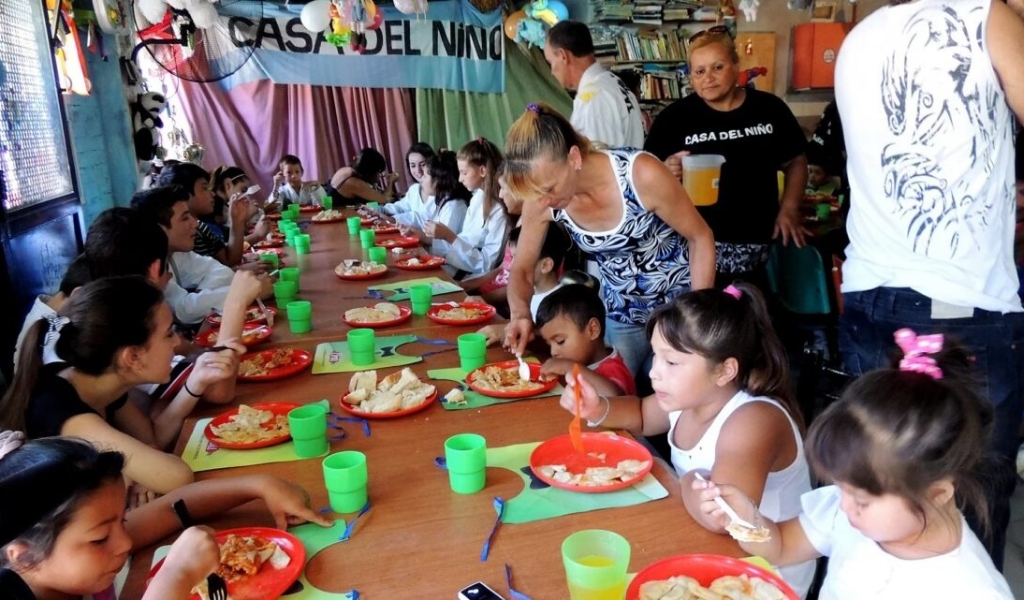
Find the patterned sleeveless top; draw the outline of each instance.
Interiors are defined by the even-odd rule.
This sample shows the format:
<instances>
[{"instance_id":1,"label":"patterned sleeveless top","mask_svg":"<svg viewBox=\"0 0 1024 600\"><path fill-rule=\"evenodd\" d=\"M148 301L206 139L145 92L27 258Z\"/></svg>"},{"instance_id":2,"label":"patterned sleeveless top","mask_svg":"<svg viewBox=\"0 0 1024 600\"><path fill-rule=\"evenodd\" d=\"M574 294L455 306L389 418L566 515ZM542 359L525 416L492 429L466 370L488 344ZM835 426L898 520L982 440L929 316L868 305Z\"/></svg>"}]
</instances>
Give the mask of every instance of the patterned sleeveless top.
<instances>
[{"instance_id":1,"label":"patterned sleeveless top","mask_svg":"<svg viewBox=\"0 0 1024 600\"><path fill-rule=\"evenodd\" d=\"M598 264L602 281L601 290L609 318L620 323L645 325L651 310L690 289L690 272L687 242L673 229L655 214L644 207L635 190L632 175L634 160L641 152L634 149L610 149L602 152L608 155L616 175L624 207L622 220L612 230L600 232L583 230L562 210L552 210L553 218L565 225L576 243L582 250L592 255Z\"/></svg>"}]
</instances>

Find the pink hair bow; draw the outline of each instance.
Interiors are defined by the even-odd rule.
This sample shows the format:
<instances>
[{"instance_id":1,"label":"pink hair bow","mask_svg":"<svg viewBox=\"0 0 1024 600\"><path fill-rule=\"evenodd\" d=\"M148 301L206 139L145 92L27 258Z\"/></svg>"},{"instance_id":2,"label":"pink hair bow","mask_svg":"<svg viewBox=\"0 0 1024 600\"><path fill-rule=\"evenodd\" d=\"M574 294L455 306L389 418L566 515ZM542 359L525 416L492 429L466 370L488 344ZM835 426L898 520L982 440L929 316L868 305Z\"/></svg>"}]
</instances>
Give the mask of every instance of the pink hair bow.
<instances>
[{"instance_id":1,"label":"pink hair bow","mask_svg":"<svg viewBox=\"0 0 1024 600\"><path fill-rule=\"evenodd\" d=\"M925 374L935 379L943 379L942 371L935 360L927 355L938 353L943 349L944 338L942 334L925 335L919 336L912 330L908 328L903 328L895 332L894 336L896 344L900 347L905 356L900 361L899 366L900 370Z\"/></svg>"}]
</instances>

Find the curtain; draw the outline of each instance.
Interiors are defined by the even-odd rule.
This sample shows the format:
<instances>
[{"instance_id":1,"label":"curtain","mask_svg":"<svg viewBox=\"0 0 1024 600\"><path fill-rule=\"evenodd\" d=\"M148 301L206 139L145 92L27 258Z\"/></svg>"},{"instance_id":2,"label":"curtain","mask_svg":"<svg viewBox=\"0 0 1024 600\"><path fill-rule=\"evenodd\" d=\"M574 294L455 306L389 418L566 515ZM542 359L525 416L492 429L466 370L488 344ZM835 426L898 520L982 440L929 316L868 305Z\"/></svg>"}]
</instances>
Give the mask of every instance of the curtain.
<instances>
[{"instance_id":1,"label":"curtain","mask_svg":"<svg viewBox=\"0 0 1024 600\"><path fill-rule=\"evenodd\" d=\"M472 139L483 136L503 148L506 133L511 125L522 113L528 103L540 101L547 103L567 117L571 114L572 102L568 94L553 78L540 50L527 48L506 40L505 51L506 90L504 94L490 94L428 89L416 89L416 107L419 138L435 147L443 146L455 151Z\"/></svg>"},{"instance_id":2,"label":"curtain","mask_svg":"<svg viewBox=\"0 0 1024 600\"><path fill-rule=\"evenodd\" d=\"M240 85L227 92L215 84L198 84L181 80L178 98L195 142L205 147L204 167L211 169L220 165L235 165L241 168L268 194L281 156L287 152L302 159L306 180L327 181L338 168L348 165L362 147L372 147L382 153L392 170L405 177L404 154L415 137L415 115L413 93L408 89L376 89L298 85L279 85L266 80Z\"/></svg>"}]
</instances>

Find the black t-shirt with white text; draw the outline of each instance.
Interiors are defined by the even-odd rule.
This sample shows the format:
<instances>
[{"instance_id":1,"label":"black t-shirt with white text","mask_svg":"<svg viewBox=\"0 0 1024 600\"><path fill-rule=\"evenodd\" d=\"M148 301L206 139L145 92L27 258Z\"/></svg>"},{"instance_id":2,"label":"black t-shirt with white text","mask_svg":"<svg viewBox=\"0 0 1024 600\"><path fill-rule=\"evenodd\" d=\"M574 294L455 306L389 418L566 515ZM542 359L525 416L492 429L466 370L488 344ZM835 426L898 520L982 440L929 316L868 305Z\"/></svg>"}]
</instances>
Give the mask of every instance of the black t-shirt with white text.
<instances>
[{"instance_id":1,"label":"black t-shirt with white text","mask_svg":"<svg viewBox=\"0 0 1024 600\"><path fill-rule=\"evenodd\" d=\"M711 108L697 94L692 94L666 107L655 119L644 148L662 160L673 154L685 150L693 154L718 154L725 157L719 183L719 199L715 205L697 208L712 230L716 242L737 243L770 243L779 208L777 171L786 163L805 152L806 137L789 108L782 100L769 93L748 89L743 103L732 111L724 112Z\"/></svg>"}]
</instances>

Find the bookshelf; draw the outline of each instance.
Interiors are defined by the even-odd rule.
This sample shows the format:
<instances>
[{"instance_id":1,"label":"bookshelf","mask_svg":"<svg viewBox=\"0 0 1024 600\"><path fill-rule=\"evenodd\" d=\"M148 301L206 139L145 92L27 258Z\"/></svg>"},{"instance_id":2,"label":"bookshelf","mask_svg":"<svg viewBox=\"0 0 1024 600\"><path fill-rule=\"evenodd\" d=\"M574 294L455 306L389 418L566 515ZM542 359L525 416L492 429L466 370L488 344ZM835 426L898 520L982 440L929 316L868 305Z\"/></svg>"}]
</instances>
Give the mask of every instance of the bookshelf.
<instances>
[{"instance_id":1,"label":"bookshelf","mask_svg":"<svg viewBox=\"0 0 1024 600\"><path fill-rule=\"evenodd\" d=\"M597 59L607 68L620 75L625 83L634 87L638 99L652 116L669 103L692 92L687 74L687 41L691 35L711 24L703 19L709 11L700 0L590 0L593 18L590 23Z\"/></svg>"}]
</instances>

